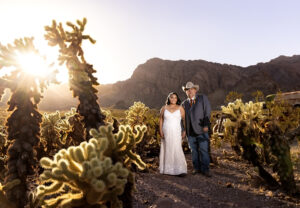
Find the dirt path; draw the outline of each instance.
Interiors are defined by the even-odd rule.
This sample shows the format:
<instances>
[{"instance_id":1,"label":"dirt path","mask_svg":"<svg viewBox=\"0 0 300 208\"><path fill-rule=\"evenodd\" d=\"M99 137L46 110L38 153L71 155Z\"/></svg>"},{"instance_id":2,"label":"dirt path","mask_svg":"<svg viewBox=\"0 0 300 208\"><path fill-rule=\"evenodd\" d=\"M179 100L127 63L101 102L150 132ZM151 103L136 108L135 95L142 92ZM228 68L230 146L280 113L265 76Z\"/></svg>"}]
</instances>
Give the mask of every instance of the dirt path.
<instances>
[{"instance_id":1,"label":"dirt path","mask_svg":"<svg viewBox=\"0 0 300 208\"><path fill-rule=\"evenodd\" d=\"M137 188L134 198L134 208L156 207L181 208L223 208L230 207L273 208L300 207L300 199L291 198L278 191L272 191L268 189L257 175L253 167L235 156L233 152L229 150L224 154L220 150L213 152L213 156L218 159L218 164L211 167L213 178L208 178L201 175L191 175L192 167L191 160L191 155L187 154L188 169L189 173L184 177L164 175L158 174L157 170L146 173L138 173L136 178ZM296 179L299 187L300 185L300 175L296 173Z\"/></svg>"}]
</instances>

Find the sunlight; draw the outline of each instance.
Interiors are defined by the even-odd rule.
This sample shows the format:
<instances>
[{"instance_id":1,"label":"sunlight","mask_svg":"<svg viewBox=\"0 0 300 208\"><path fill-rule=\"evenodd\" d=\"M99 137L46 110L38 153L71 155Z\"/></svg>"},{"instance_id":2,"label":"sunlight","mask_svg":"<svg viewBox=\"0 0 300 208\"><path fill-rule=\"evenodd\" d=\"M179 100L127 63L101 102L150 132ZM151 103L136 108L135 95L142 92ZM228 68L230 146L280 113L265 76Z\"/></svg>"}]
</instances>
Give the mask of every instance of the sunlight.
<instances>
[{"instance_id":1,"label":"sunlight","mask_svg":"<svg viewBox=\"0 0 300 208\"><path fill-rule=\"evenodd\" d=\"M68 82L69 77L68 72L68 71L65 67L64 69L60 69L57 74L56 77L57 81L61 83L65 83Z\"/></svg>"},{"instance_id":2,"label":"sunlight","mask_svg":"<svg viewBox=\"0 0 300 208\"><path fill-rule=\"evenodd\" d=\"M40 77L45 77L51 73L49 70L49 66L46 63L46 59L41 56L40 56L35 53L31 52L25 54L21 53L17 55L17 61L23 71L29 74Z\"/></svg>"}]
</instances>

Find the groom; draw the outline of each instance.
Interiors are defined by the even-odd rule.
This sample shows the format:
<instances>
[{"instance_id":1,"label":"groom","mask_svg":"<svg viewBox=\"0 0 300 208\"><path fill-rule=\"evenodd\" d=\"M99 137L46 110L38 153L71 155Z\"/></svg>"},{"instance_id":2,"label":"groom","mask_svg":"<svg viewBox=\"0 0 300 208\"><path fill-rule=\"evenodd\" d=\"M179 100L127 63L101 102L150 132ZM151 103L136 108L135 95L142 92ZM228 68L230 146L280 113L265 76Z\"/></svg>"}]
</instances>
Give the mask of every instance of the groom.
<instances>
[{"instance_id":1,"label":"groom","mask_svg":"<svg viewBox=\"0 0 300 208\"><path fill-rule=\"evenodd\" d=\"M198 95L197 92L199 90L199 86L195 85L191 82L187 82L185 86L182 87L188 98L184 101L183 101L182 105L185 110L186 132L188 139L189 146L191 150L192 156L192 160L194 169L192 174L201 173L207 177L211 177L209 170L209 166L210 160L208 150L209 146L209 139L208 130L211 108L208 99L205 95Z\"/></svg>"}]
</instances>

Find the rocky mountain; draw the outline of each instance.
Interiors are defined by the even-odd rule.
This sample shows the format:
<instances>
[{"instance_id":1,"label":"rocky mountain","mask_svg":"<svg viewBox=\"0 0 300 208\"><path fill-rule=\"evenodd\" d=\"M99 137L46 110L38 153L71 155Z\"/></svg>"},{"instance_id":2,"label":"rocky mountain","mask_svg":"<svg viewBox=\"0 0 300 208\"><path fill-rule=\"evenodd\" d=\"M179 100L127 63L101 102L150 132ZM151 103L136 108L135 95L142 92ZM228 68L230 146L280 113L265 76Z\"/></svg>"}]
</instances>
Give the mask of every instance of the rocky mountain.
<instances>
[{"instance_id":1,"label":"rocky mountain","mask_svg":"<svg viewBox=\"0 0 300 208\"><path fill-rule=\"evenodd\" d=\"M100 98L102 106L114 106L118 108L125 108L131 105L135 101L141 101L153 108L160 108L164 103L169 92L174 91L178 93L181 99L185 99L185 95L181 88L188 80L200 86L200 92L208 95L212 105L215 109L220 107L224 102L226 95L231 91L236 91L244 94L245 102L252 98L251 93L257 90L261 90L265 95L275 93L280 90L283 92L296 90L300 90L300 55L296 55L291 57L281 56L266 63L260 63L246 67L208 62L203 60L183 61L185 60L174 61L164 60L157 58L151 59L137 67L130 79L113 84L100 86Z\"/></svg>"},{"instance_id":2,"label":"rocky mountain","mask_svg":"<svg viewBox=\"0 0 300 208\"><path fill-rule=\"evenodd\" d=\"M275 93L280 90L283 92L300 90L300 55L296 55L291 57L281 56L266 63L260 63L246 67L208 62L203 60L192 60L187 61L183 60L173 61L156 58L151 59L137 67L132 75L128 80L106 85L100 85L99 89L100 106L120 108L128 108L135 101L141 101L151 108L160 108L164 103L168 94L172 91L177 92L182 100L186 97L181 88L187 81L191 81L200 86L200 93L207 94L214 109L219 108L224 102L226 95L231 91L236 91L244 94L244 100L247 101L252 98L251 93L257 90L261 90L265 95ZM77 105L78 103L77 99L72 98L72 95L67 84L54 85L45 91L44 98L39 107L43 110L64 110ZM1 105L6 105L8 95L3 98Z\"/></svg>"}]
</instances>

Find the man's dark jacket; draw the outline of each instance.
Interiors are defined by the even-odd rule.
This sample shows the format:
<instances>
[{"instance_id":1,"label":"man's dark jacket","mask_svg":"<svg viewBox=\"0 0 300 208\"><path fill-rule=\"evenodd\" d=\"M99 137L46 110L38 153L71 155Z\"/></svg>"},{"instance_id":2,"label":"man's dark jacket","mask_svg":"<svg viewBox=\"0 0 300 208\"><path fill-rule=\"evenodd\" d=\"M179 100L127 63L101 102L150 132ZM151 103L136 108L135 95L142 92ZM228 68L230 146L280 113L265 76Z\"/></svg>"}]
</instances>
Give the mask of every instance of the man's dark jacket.
<instances>
[{"instance_id":1,"label":"man's dark jacket","mask_svg":"<svg viewBox=\"0 0 300 208\"><path fill-rule=\"evenodd\" d=\"M191 107L189 99L183 100L182 105L185 110L185 114L186 130L187 136L190 136L190 128L192 128L193 132L198 135L199 135L205 132L203 132L203 127L208 127L210 124L209 118L210 120L211 107L208 99L207 96L203 95L198 95L198 93L195 97L195 102Z\"/></svg>"}]
</instances>

